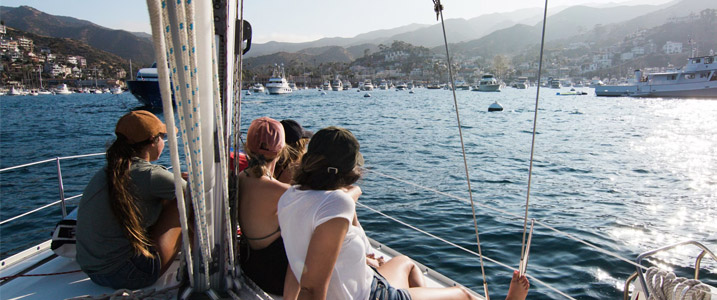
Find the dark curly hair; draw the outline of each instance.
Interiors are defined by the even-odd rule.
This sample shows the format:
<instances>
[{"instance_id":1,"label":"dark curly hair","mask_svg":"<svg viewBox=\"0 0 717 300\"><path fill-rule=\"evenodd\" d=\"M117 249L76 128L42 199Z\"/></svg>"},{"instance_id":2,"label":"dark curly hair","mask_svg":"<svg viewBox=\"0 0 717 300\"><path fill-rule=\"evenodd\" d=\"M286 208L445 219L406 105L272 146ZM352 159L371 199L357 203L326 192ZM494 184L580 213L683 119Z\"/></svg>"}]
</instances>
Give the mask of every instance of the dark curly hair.
<instances>
[{"instance_id":1,"label":"dark curly hair","mask_svg":"<svg viewBox=\"0 0 717 300\"><path fill-rule=\"evenodd\" d=\"M363 158L360 152L359 142L349 130L342 128L332 126L320 130L314 134L309 143L307 151L302 158L301 162L294 175L293 181L304 188L315 190L332 190L342 188L351 185L360 179L361 175L361 170L360 168L363 164Z\"/></svg>"}]
</instances>

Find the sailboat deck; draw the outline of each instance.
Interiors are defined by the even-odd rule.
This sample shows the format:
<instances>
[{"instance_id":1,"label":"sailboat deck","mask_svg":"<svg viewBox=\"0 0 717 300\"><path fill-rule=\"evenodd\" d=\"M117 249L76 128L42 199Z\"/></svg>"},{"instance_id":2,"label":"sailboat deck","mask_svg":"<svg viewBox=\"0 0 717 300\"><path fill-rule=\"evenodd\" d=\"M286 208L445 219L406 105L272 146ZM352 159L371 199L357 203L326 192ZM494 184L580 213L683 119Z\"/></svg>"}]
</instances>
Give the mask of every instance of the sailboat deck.
<instances>
[{"instance_id":1,"label":"sailboat deck","mask_svg":"<svg viewBox=\"0 0 717 300\"><path fill-rule=\"evenodd\" d=\"M50 249L50 240L3 260L0 264L0 278L20 274L27 275L5 281L0 284L0 293L3 299L62 299L86 297L110 296L119 292L109 288L94 284L84 272L76 272L81 269L74 259L58 256ZM153 285L142 290L146 293L152 292L157 293L170 289L159 298L176 297L177 289L171 289L179 284L177 277L179 262L177 259L173 266ZM428 287L447 287L460 285L458 283L443 275L421 264L416 262L424 274L425 282ZM384 256L387 260L401 254L394 250L371 239L371 244L376 256ZM39 274L58 274L56 275L34 276L26 276ZM476 297L484 298L472 291ZM257 296L257 300L266 298ZM275 300L282 298L274 296Z\"/></svg>"}]
</instances>

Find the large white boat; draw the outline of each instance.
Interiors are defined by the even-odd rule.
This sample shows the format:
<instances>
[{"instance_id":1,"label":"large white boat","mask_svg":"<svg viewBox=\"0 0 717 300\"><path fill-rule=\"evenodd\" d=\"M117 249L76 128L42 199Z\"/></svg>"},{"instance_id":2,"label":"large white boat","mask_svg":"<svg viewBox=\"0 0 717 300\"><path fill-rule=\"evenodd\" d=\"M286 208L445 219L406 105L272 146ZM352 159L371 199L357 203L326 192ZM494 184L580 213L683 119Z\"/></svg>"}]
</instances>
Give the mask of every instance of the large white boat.
<instances>
[{"instance_id":1,"label":"large white boat","mask_svg":"<svg viewBox=\"0 0 717 300\"><path fill-rule=\"evenodd\" d=\"M334 91L342 91L343 89L343 84L341 80L337 76L333 81L331 85L331 89Z\"/></svg>"},{"instance_id":2,"label":"large white boat","mask_svg":"<svg viewBox=\"0 0 717 300\"><path fill-rule=\"evenodd\" d=\"M629 84L621 85L604 85L595 87L595 92L597 96L605 96L656 97L702 98L713 98L717 99L717 56L711 55L709 56L695 57L689 58L686 66L680 69L663 72L648 73L644 74L641 70L636 70L634 78Z\"/></svg>"},{"instance_id":3,"label":"large white boat","mask_svg":"<svg viewBox=\"0 0 717 300\"><path fill-rule=\"evenodd\" d=\"M491 74L484 74L478 84L477 88L472 89L475 91L486 92L500 92L501 86L501 85L495 77Z\"/></svg>"},{"instance_id":4,"label":"large white boat","mask_svg":"<svg viewBox=\"0 0 717 300\"><path fill-rule=\"evenodd\" d=\"M273 71L272 75L269 79L268 83L266 84L266 88L270 94L285 94L292 93L293 89L289 85L287 80L285 76L283 67L276 66Z\"/></svg>"},{"instance_id":5,"label":"large white boat","mask_svg":"<svg viewBox=\"0 0 717 300\"><path fill-rule=\"evenodd\" d=\"M260 83L256 83L250 87L250 89L252 92L259 93L264 93L265 91L265 90L264 86Z\"/></svg>"},{"instance_id":6,"label":"large white boat","mask_svg":"<svg viewBox=\"0 0 717 300\"><path fill-rule=\"evenodd\" d=\"M518 77L515 82L515 88L520 89L525 89L529 86L529 82L527 77Z\"/></svg>"},{"instance_id":7,"label":"large white boat","mask_svg":"<svg viewBox=\"0 0 717 300\"><path fill-rule=\"evenodd\" d=\"M56 88L55 93L61 95L68 95L74 93L68 89L67 85L63 83L64 84L61 84Z\"/></svg>"},{"instance_id":8,"label":"large white boat","mask_svg":"<svg viewBox=\"0 0 717 300\"><path fill-rule=\"evenodd\" d=\"M366 91L371 91L375 88L374 87L371 80L370 79L366 79L361 86L361 90Z\"/></svg>"},{"instance_id":9,"label":"large white boat","mask_svg":"<svg viewBox=\"0 0 717 300\"><path fill-rule=\"evenodd\" d=\"M379 84L378 88L381 90L387 90L389 89L389 85L387 81L384 79L382 79Z\"/></svg>"}]
</instances>

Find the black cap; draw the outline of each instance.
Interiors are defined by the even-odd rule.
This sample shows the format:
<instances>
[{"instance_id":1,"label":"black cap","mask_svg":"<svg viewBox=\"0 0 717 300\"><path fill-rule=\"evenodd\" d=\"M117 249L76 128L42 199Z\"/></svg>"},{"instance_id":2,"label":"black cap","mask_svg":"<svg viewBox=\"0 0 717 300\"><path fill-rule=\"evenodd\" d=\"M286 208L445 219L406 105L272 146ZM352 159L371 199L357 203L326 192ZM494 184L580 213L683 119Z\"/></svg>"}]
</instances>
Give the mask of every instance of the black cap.
<instances>
[{"instance_id":1,"label":"black cap","mask_svg":"<svg viewBox=\"0 0 717 300\"><path fill-rule=\"evenodd\" d=\"M302 138L310 138L313 136L313 132L306 130L297 122L288 118L287 120L282 120L281 123L283 125L285 133L285 142L288 144L294 143Z\"/></svg>"}]
</instances>

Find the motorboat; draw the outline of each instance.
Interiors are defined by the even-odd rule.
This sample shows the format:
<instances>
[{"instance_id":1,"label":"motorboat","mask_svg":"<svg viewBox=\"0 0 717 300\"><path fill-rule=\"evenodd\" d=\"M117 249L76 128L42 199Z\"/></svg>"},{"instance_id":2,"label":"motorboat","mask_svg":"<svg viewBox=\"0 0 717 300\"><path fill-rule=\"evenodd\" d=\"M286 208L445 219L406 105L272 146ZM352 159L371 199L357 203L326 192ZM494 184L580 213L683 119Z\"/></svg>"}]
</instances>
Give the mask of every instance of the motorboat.
<instances>
[{"instance_id":1,"label":"motorboat","mask_svg":"<svg viewBox=\"0 0 717 300\"><path fill-rule=\"evenodd\" d=\"M331 82L327 80L325 81L324 82L321 88L321 89L327 91L332 89Z\"/></svg>"},{"instance_id":2,"label":"motorboat","mask_svg":"<svg viewBox=\"0 0 717 300\"><path fill-rule=\"evenodd\" d=\"M274 70L272 71L272 75L269 79L268 83L266 84L266 88L270 94L274 95L279 94L288 94L293 92L293 89L289 85L285 75L283 67L275 66Z\"/></svg>"},{"instance_id":3,"label":"motorboat","mask_svg":"<svg viewBox=\"0 0 717 300\"><path fill-rule=\"evenodd\" d=\"M549 78L548 82L548 86L553 89L560 89L562 86L561 81L558 79L553 78Z\"/></svg>"},{"instance_id":4,"label":"motorboat","mask_svg":"<svg viewBox=\"0 0 717 300\"><path fill-rule=\"evenodd\" d=\"M382 79L379 84L378 88L381 90L387 90L389 89L389 85L387 81L384 79Z\"/></svg>"},{"instance_id":5,"label":"motorboat","mask_svg":"<svg viewBox=\"0 0 717 300\"><path fill-rule=\"evenodd\" d=\"M396 85L396 90L398 91L407 90L408 88L407 84L405 82L401 82Z\"/></svg>"},{"instance_id":6,"label":"motorboat","mask_svg":"<svg viewBox=\"0 0 717 300\"><path fill-rule=\"evenodd\" d=\"M689 58L687 63L682 69L670 70L664 72L644 73L640 70L636 70L632 81L622 85L604 85L595 87L595 94L598 96L619 96L642 97L665 97L688 98L717 98L717 55L712 55L708 56L694 57Z\"/></svg>"},{"instance_id":7,"label":"motorboat","mask_svg":"<svg viewBox=\"0 0 717 300\"><path fill-rule=\"evenodd\" d=\"M472 91L489 92L500 92L501 86L501 85L495 77L491 74L486 74L481 77L476 89L475 87Z\"/></svg>"},{"instance_id":8,"label":"motorboat","mask_svg":"<svg viewBox=\"0 0 717 300\"><path fill-rule=\"evenodd\" d=\"M347 80L343 80L342 83L343 81L343 90L348 90L352 88L352 84L351 82Z\"/></svg>"},{"instance_id":9,"label":"motorboat","mask_svg":"<svg viewBox=\"0 0 717 300\"><path fill-rule=\"evenodd\" d=\"M162 107L162 105L158 79L156 63L153 63L151 67L141 69L137 72L135 80L130 80L126 82L129 90L144 106L157 108Z\"/></svg>"},{"instance_id":10,"label":"motorboat","mask_svg":"<svg viewBox=\"0 0 717 300\"><path fill-rule=\"evenodd\" d=\"M374 87L371 80L370 79L366 79L361 86L361 90L366 91L371 91L375 88Z\"/></svg>"},{"instance_id":11,"label":"motorboat","mask_svg":"<svg viewBox=\"0 0 717 300\"><path fill-rule=\"evenodd\" d=\"M520 89L526 89L529 85L528 78L526 77L518 77L515 82L515 88Z\"/></svg>"},{"instance_id":12,"label":"motorboat","mask_svg":"<svg viewBox=\"0 0 717 300\"><path fill-rule=\"evenodd\" d=\"M24 94L21 89L15 88L13 85L13 88L12 86L7 94L9 96L19 96L24 95Z\"/></svg>"},{"instance_id":13,"label":"motorboat","mask_svg":"<svg viewBox=\"0 0 717 300\"><path fill-rule=\"evenodd\" d=\"M255 93L264 93L265 91L265 90L264 86L260 83L256 82L258 83L253 84L250 88L251 91Z\"/></svg>"},{"instance_id":14,"label":"motorboat","mask_svg":"<svg viewBox=\"0 0 717 300\"><path fill-rule=\"evenodd\" d=\"M55 94L64 95L68 95L74 93L68 89L67 85L63 83L58 86L55 91Z\"/></svg>"},{"instance_id":15,"label":"motorboat","mask_svg":"<svg viewBox=\"0 0 717 300\"><path fill-rule=\"evenodd\" d=\"M455 85L454 85L456 90L470 90L470 85L466 82L463 80L456 80Z\"/></svg>"},{"instance_id":16,"label":"motorboat","mask_svg":"<svg viewBox=\"0 0 717 300\"><path fill-rule=\"evenodd\" d=\"M333 81L331 85L331 89L334 91L342 91L343 89L343 83L337 76Z\"/></svg>"},{"instance_id":17,"label":"motorboat","mask_svg":"<svg viewBox=\"0 0 717 300\"><path fill-rule=\"evenodd\" d=\"M115 86L111 88L110 91L113 94L119 94L123 93L123 92L122 88L118 86Z\"/></svg>"}]
</instances>

